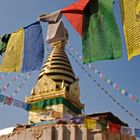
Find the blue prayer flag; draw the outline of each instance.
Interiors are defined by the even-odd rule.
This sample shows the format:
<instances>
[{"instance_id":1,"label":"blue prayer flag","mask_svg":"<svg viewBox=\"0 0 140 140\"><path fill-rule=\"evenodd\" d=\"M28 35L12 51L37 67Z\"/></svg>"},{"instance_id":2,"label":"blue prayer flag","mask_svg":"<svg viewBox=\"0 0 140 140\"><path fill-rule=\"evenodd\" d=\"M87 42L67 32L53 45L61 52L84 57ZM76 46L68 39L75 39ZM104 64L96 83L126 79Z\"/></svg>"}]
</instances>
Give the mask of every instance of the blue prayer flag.
<instances>
[{"instance_id":1,"label":"blue prayer flag","mask_svg":"<svg viewBox=\"0 0 140 140\"><path fill-rule=\"evenodd\" d=\"M1 94L0 95L0 102L3 102L5 98L5 96Z\"/></svg>"},{"instance_id":2,"label":"blue prayer flag","mask_svg":"<svg viewBox=\"0 0 140 140\"><path fill-rule=\"evenodd\" d=\"M13 104L15 106L21 108L23 106L23 102L16 99L14 99Z\"/></svg>"},{"instance_id":3,"label":"blue prayer flag","mask_svg":"<svg viewBox=\"0 0 140 140\"><path fill-rule=\"evenodd\" d=\"M83 117L74 117L70 119L74 122L72 123L79 124L83 123Z\"/></svg>"},{"instance_id":4,"label":"blue prayer flag","mask_svg":"<svg viewBox=\"0 0 140 140\"><path fill-rule=\"evenodd\" d=\"M135 136L140 138L140 129L135 128L135 130L134 128Z\"/></svg>"},{"instance_id":5,"label":"blue prayer flag","mask_svg":"<svg viewBox=\"0 0 140 140\"><path fill-rule=\"evenodd\" d=\"M28 103L23 102L22 107L24 109L27 111L29 111L31 108L31 104L26 104Z\"/></svg>"},{"instance_id":6,"label":"blue prayer flag","mask_svg":"<svg viewBox=\"0 0 140 140\"><path fill-rule=\"evenodd\" d=\"M25 72L33 70L40 70L41 67L43 62L44 54L44 43L42 29L39 21L36 22L26 27L24 27L25 32L24 43L24 52L23 61L22 72Z\"/></svg>"}]
</instances>

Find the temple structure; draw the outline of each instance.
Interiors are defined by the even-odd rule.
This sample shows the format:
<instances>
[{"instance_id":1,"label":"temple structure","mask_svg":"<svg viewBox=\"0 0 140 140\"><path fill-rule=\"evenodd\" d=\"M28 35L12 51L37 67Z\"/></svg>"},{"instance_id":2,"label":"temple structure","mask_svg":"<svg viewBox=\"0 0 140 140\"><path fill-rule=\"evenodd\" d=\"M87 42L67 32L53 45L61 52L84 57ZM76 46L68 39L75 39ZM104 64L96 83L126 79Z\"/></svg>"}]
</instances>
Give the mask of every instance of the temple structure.
<instances>
[{"instance_id":1,"label":"temple structure","mask_svg":"<svg viewBox=\"0 0 140 140\"><path fill-rule=\"evenodd\" d=\"M54 42L55 43L50 43L53 48L48 58L44 64L40 73L36 84L32 91L31 96L26 97L26 102L31 104L35 106L34 107L29 113L29 122L34 123L46 120L50 120L50 119L58 117L62 118L65 114L78 115L82 114L82 110L84 109L84 105L80 102L80 92L78 80L75 75L72 68L66 53L64 49L67 42L67 38L66 40Z\"/></svg>"}]
</instances>

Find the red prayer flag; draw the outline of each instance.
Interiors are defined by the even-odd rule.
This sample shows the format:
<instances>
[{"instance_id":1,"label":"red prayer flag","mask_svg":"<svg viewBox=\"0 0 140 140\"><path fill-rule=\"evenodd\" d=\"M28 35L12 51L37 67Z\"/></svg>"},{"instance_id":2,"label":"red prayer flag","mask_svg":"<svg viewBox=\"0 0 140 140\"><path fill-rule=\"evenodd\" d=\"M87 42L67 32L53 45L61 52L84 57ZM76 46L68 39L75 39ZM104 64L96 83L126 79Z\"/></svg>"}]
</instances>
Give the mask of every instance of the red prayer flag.
<instances>
[{"instance_id":1,"label":"red prayer flag","mask_svg":"<svg viewBox=\"0 0 140 140\"><path fill-rule=\"evenodd\" d=\"M88 3L90 1L88 0L80 0L72 4L67 7L63 8L60 12L64 14L69 21L78 33L82 36L82 31L83 17L83 13L84 9Z\"/></svg>"},{"instance_id":2,"label":"red prayer flag","mask_svg":"<svg viewBox=\"0 0 140 140\"><path fill-rule=\"evenodd\" d=\"M7 97L6 95L4 102L4 104L11 105L13 101L13 98L11 97Z\"/></svg>"},{"instance_id":3,"label":"red prayer flag","mask_svg":"<svg viewBox=\"0 0 140 140\"><path fill-rule=\"evenodd\" d=\"M121 129L121 125L110 123L109 126L110 131L113 133L120 133Z\"/></svg>"}]
</instances>

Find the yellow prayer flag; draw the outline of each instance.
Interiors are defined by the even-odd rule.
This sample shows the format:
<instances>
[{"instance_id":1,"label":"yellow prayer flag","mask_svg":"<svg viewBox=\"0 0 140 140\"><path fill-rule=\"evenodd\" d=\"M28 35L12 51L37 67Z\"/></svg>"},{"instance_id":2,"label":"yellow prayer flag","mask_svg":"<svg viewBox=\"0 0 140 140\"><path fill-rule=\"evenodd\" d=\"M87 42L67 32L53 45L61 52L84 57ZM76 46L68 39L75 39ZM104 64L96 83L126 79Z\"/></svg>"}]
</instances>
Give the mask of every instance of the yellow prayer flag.
<instances>
[{"instance_id":1,"label":"yellow prayer flag","mask_svg":"<svg viewBox=\"0 0 140 140\"><path fill-rule=\"evenodd\" d=\"M121 8L123 24L124 31L126 43L127 50L128 56L128 60L132 59L132 57L140 54L140 0L121 0Z\"/></svg>"},{"instance_id":2,"label":"yellow prayer flag","mask_svg":"<svg viewBox=\"0 0 140 140\"><path fill-rule=\"evenodd\" d=\"M89 118L84 118L84 126L88 129L94 129L96 126L96 120Z\"/></svg>"},{"instance_id":3,"label":"yellow prayer flag","mask_svg":"<svg viewBox=\"0 0 140 140\"><path fill-rule=\"evenodd\" d=\"M24 29L22 28L18 30L17 31L12 33L8 42L6 52L5 50L5 54L1 64L0 65L0 71L3 72L11 72L11 71L15 72L19 72L21 70L22 62L22 55L24 44Z\"/></svg>"}]
</instances>

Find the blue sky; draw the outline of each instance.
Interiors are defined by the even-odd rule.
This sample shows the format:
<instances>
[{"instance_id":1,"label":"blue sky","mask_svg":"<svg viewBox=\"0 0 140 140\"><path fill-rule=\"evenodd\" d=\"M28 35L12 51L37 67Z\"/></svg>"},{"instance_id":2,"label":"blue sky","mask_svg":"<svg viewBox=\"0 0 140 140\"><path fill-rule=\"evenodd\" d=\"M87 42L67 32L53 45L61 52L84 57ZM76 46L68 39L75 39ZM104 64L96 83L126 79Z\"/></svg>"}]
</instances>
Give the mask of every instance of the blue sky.
<instances>
[{"instance_id":1,"label":"blue sky","mask_svg":"<svg viewBox=\"0 0 140 140\"><path fill-rule=\"evenodd\" d=\"M139 109L140 105L134 101L123 95L119 92L113 89L111 85L107 84L99 78L99 76L92 71L90 71L94 77L90 78L86 75L72 58L68 55L71 62L74 70L77 76L80 80L79 82L80 86L81 102L85 104L85 113L87 114L101 112L111 112L122 120L130 125L130 127L136 128L140 128L140 124L134 119L136 118L140 119L140 113ZM21 27L26 26L36 21L39 15L43 14L43 13L55 11L66 6L75 1L76 0L21 0L23 1L15 0L10 1L8 0L0 0L0 18L1 16L0 25L0 36L5 35L3 34L13 32ZM140 70L140 56L136 56L130 61L127 60L127 55L125 43L123 35L121 20L118 3L118 0L116 0L115 7L115 13L118 25L120 30L122 42L123 50L123 57L117 60L105 61L100 61L90 64L94 67L104 74L103 75L107 77L114 82L118 84L120 88L124 88L131 94L140 98L140 78L139 74ZM4 105L0 105L0 129L7 127L14 126L18 123L22 124L26 124L28 120L28 113L21 109L10 106ZM75 31L65 18L63 18L65 25L69 32L69 42L71 43L72 47L76 49L81 56L82 54L81 38L76 31ZM39 71L34 71L31 77L25 84L22 88L14 98L24 101L25 96L30 94L32 88L35 84L39 73ZM133 117L130 116L107 96L103 91L99 89L95 83L94 83L92 78L96 79L102 86L103 88L107 89L114 98L130 112L135 115ZM19 78L9 86L6 91L1 93L7 96L11 96L13 92L18 86L25 78L27 75L26 73L21 77ZM0 88L2 86L13 78L19 74L17 73L10 73L4 79L0 80ZM46 34L47 28L47 23L41 23L43 28L44 36L44 39ZM4 75L4 73L0 73L0 77Z\"/></svg>"}]
</instances>

